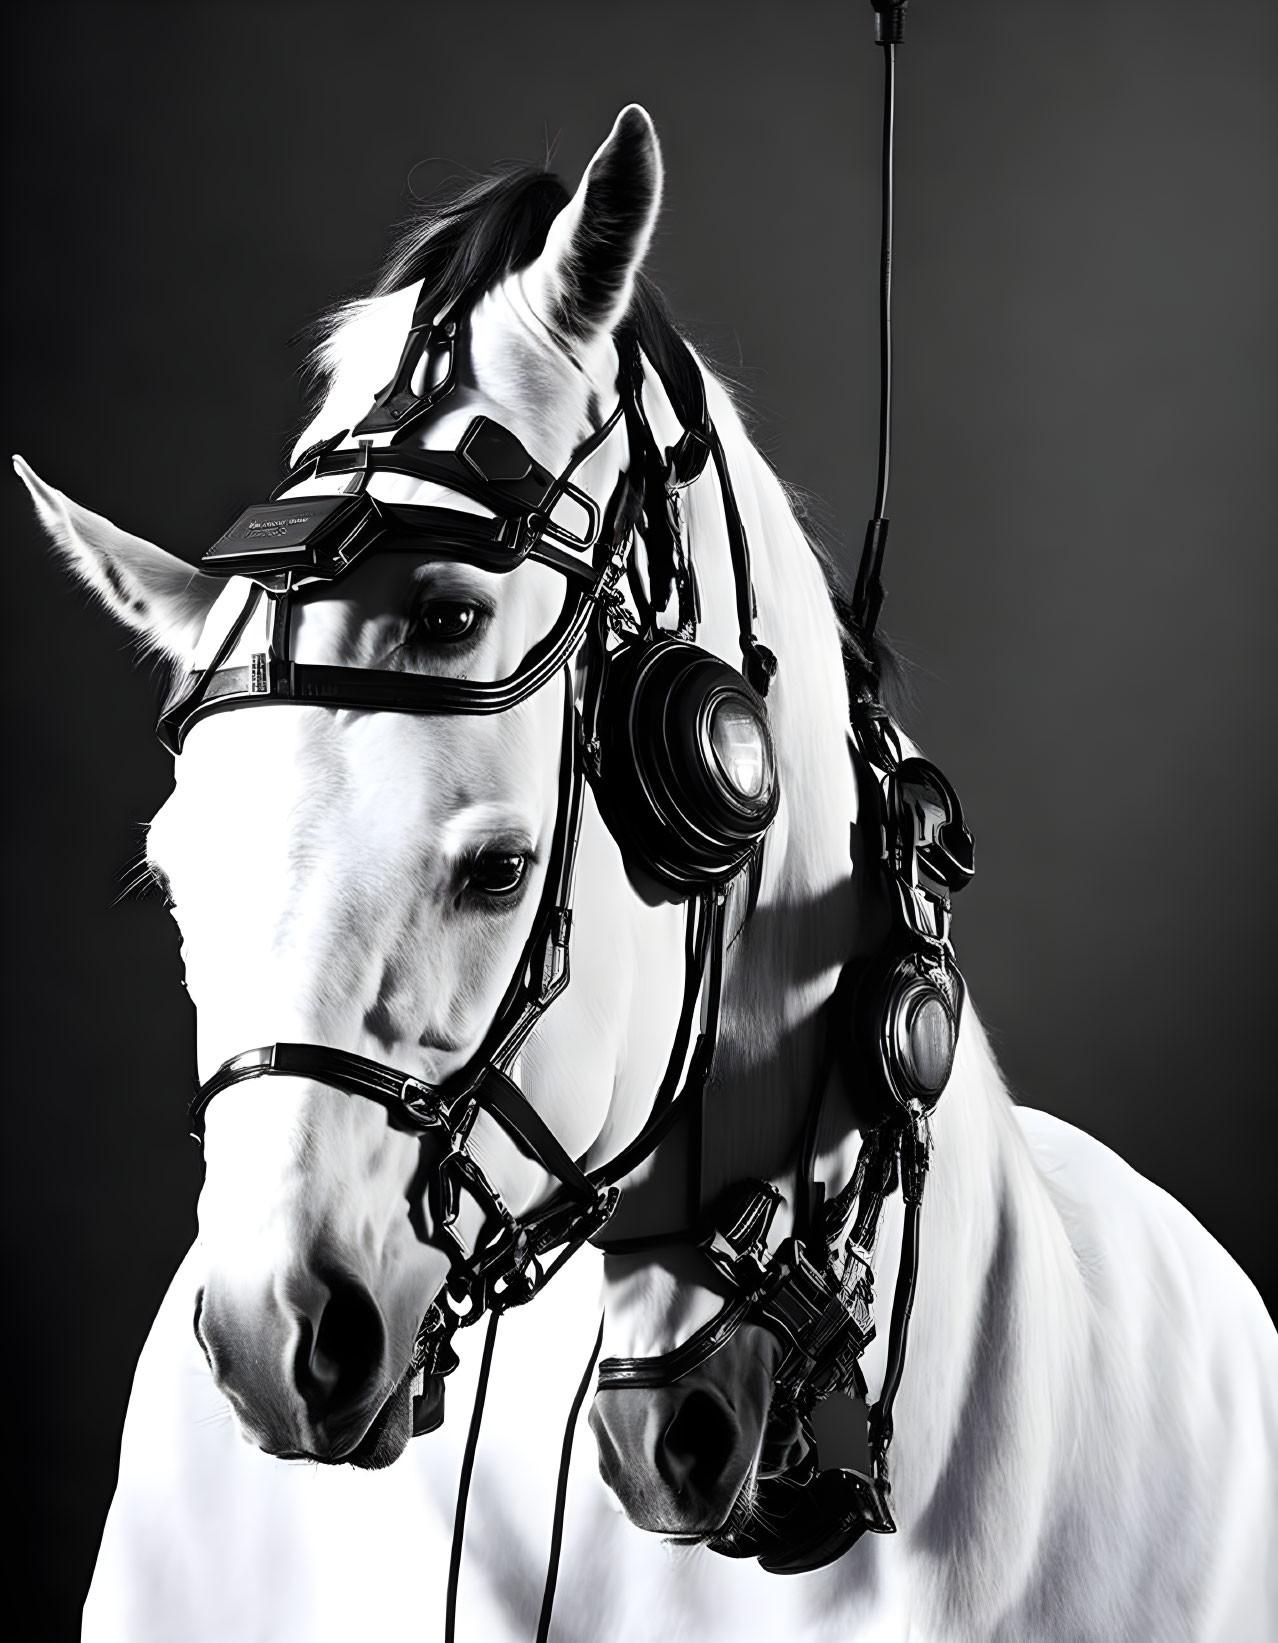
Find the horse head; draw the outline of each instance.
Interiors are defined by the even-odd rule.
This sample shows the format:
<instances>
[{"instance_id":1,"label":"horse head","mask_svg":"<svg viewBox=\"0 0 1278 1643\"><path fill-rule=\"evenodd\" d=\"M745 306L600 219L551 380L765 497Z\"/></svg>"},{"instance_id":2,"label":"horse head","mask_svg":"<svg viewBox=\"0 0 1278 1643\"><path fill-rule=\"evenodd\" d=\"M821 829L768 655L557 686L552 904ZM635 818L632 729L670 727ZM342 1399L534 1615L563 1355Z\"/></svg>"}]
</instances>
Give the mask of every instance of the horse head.
<instances>
[{"instance_id":1,"label":"horse head","mask_svg":"<svg viewBox=\"0 0 1278 1643\"><path fill-rule=\"evenodd\" d=\"M824 1063L826 1008L847 960L876 943L882 900L855 827L859 793L846 748L848 635L789 497L749 440L729 396L677 338L640 270L659 207L662 161L648 116L626 108L573 195L544 173L497 178L425 217L370 298L342 310L319 356L327 390L275 501L249 510L195 569L71 502L19 466L56 545L111 612L174 668L161 735L178 752L174 791L150 826L148 856L180 923L186 983L196 1005L206 1176L200 1199L195 1334L247 1437L269 1453L384 1466L440 1415L430 1384L446 1369L448 1306L500 1300L475 1274L494 1247L520 1279L530 1271L528 1228L550 1225L565 1188L598 1201L557 1238L572 1247L623 1197L607 1242L608 1352L667 1353L717 1312L721 1287L690 1252L624 1253L625 1235L686 1225L693 1154L711 1162L691 1194L699 1202L741 1178L773 1179L792 1207L806 1096ZM663 1388L603 1391L592 1411L604 1473L637 1523L698 1536L718 1526L759 1465L779 1344L752 1322L695 1375ZM835 1095L819 1150L834 1176L844 1168L855 1130ZM701 758L708 816L668 769ZM694 1103L715 1141L694 1145Z\"/></svg>"},{"instance_id":2,"label":"horse head","mask_svg":"<svg viewBox=\"0 0 1278 1643\"><path fill-rule=\"evenodd\" d=\"M296 1042L374 1060L430 1087L444 1084L480 1050L528 952L561 817L566 716L582 686L578 651L501 712L381 712L310 704L207 715L182 739L172 794L150 825L148 854L181 929L186 984L196 1005L200 1079L251 1046ZM418 1331L457 1254L479 1239L486 1211L464 1180L456 1193L454 1243L440 1241L437 1205L423 1187L439 1139L393 1122L388 1108L299 1073L230 1085L204 1113L206 1174L198 1206L203 1279L192 1301L197 1338L247 1437L269 1452L377 1465L393 1460L410 1436ZM659 207L662 162L648 115L626 108L572 196L545 174L496 179L428 218L374 297L347 308L323 349L327 394L299 447L322 444L335 461L390 442L351 434L398 366L417 316L465 310L448 350L423 349L404 388L422 406L449 371L452 390L397 443L399 451L454 453L480 421L507 441L487 463L506 483L512 448L534 473L572 474L571 494L556 498L560 561L581 556L582 521L608 516L633 460L618 405L617 325L628 311ZM615 1155L640 1129L664 1069L682 1000L686 928L681 899L633 876L587 793L577 849L571 985L525 1040L513 1069L528 1106L571 1160ZM288 597L289 664L483 685L508 679L562 629L571 579L536 554L495 565L440 553L420 539L366 557L338 580L301 582ZM143 645L171 663L178 686L216 670L250 669L272 642L243 616L256 582L193 568L63 497L19 464L45 525L72 568ZM514 1217L549 1197L554 1183L486 1109L471 1115L467 1152ZM469 515L490 524L486 494L390 470L364 477L374 503L420 510L447 503L454 536ZM282 493L289 506L352 488L315 472ZM655 382L644 391L669 443L680 432ZM707 566L701 590L713 602L720 571Z\"/></svg>"}]
</instances>

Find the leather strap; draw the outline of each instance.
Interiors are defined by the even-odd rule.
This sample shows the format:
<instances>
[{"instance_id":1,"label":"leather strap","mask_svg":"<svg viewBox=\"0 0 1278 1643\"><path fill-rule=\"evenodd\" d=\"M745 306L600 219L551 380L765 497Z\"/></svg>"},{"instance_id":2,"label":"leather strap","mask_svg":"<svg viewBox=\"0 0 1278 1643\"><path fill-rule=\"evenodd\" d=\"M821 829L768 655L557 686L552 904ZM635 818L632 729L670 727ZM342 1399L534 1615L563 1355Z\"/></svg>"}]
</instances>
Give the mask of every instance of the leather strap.
<instances>
[{"instance_id":1,"label":"leather strap","mask_svg":"<svg viewBox=\"0 0 1278 1643\"><path fill-rule=\"evenodd\" d=\"M635 1388L660 1388L672 1384L703 1364L730 1341L750 1315L754 1299L753 1295L739 1295L727 1301L713 1317L677 1348L657 1356L606 1359L599 1363L597 1386L600 1391L622 1387Z\"/></svg>"},{"instance_id":2,"label":"leather strap","mask_svg":"<svg viewBox=\"0 0 1278 1643\"><path fill-rule=\"evenodd\" d=\"M201 1088L189 1112L197 1140L202 1135L204 1114L213 1097L236 1084L265 1076L301 1079L374 1102L386 1110L393 1127L415 1135L447 1131L455 1114L469 1103L493 1117L526 1154L553 1175L564 1189L585 1202L594 1202L598 1191L510 1078L497 1067L485 1067L476 1083L450 1096L407 1073L350 1052L306 1043L281 1042L240 1053L223 1064Z\"/></svg>"}]
</instances>

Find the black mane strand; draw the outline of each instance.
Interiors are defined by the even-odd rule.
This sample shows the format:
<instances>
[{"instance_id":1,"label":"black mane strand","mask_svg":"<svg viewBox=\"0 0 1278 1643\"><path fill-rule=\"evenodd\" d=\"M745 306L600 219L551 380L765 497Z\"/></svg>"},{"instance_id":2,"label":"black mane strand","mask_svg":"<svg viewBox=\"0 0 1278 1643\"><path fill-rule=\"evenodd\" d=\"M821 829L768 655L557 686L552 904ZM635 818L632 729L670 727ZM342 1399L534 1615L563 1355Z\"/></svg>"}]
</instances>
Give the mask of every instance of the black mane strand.
<instances>
[{"instance_id":1,"label":"black mane strand","mask_svg":"<svg viewBox=\"0 0 1278 1643\"><path fill-rule=\"evenodd\" d=\"M421 281L435 313L443 312L461 299L476 296L534 261L543 249L551 223L572 197L562 178L543 168L520 164L465 185L451 185L423 202L401 230L368 295L376 299ZM658 287L640 272L625 322L633 328L643 351L673 391L674 400L685 405L696 403L695 363L684 345ZM895 658L877 634L867 644L852 621L850 601L836 564L805 523L805 530L825 573L840 624L848 682L853 691L871 687L880 676L891 689ZM346 304L331 315L323 329L330 333L350 310Z\"/></svg>"},{"instance_id":2,"label":"black mane strand","mask_svg":"<svg viewBox=\"0 0 1278 1643\"><path fill-rule=\"evenodd\" d=\"M384 296L421 280L437 314L467 295L475 296L534 261L543 249L550 224L572 197L558 175L530 166L519 166L496 173L459 190L447 190L422 203L414 217L403 228L375 282L372 296Z\"/></svg>"}]
</instances>

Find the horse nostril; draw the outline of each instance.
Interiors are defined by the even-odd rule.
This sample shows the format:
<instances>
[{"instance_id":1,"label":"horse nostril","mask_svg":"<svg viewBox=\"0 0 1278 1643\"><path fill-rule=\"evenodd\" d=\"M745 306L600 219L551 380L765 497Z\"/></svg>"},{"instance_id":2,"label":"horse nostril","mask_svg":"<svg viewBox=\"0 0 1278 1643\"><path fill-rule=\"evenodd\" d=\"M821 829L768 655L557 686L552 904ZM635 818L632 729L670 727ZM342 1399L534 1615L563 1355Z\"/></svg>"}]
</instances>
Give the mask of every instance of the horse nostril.
<instances>
[{"instance_id":1,"label":"horse nostril","mask_svg":"<svg viewBox=\"0 0 1278 1643\"><path fill-rule=\"evenodd\" d=\"M660 1470L673 1487L681 1489L689 1483L702 1495L710 1495L729 1462L736 1446L736 1431L730 1414L718 1400L702 1390L693 1389L684 1399L662 1436L658 1460Z\"/></svg>"},{"instance_id":2,"label":"horse nostril","mask_svg":"<svg viewBox=\"0 0 1278 1643\"><path fill-rule=\"evenodd\" d=\"M295 1384L305 1400L311 1420L318 1421L357 1404L382 1363L385 1336L379 1312L370 1294L361 1284L346 1278L329 1279L329 1293L316 1324L309 1318L303 1318L294 1366Z\"/></svg>"}]
</instances>

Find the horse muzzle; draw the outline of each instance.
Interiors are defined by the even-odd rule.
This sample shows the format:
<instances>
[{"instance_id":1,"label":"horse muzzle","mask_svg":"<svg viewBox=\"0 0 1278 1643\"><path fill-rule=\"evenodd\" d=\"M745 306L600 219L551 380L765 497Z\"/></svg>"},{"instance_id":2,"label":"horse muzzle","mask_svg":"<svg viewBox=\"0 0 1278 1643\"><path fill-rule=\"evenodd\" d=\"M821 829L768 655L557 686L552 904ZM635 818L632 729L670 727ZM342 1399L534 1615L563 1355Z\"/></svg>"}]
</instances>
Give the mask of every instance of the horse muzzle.
<instances>
[{"instance_id":1,"label":"horse muzzle","mask_svg":"<svg viewBox=\"0 0 1278 1643\"><path fill-rule=\"evenodd\" d=\"M420 1366L411 1363L393 1380L385 1324L374 1296L356 1277L332 1271L246 1290L212 1277L200 1293L193 1324L217 1386L228 1401L246 1438L272 1456L374 1467L387 1465L401 1454L414 1428L414 1396L420 1389Z\"/></svg>"},{"instance_id":2,"label":"horse muzzle","mask_svg":"<svg viewBox=\"0 0 1278 1643\"><path fill-rule=\"evenodd\" d=\"M678 1384L658 1389L612 1388L597 1392L589 1417L597 1442L601 1474L634 1524L646 1530L667 1535L704 1537L722 1528L750 1474L756 1447L722 1396L709 1386Z\"/></svg>"}]
</instances>

